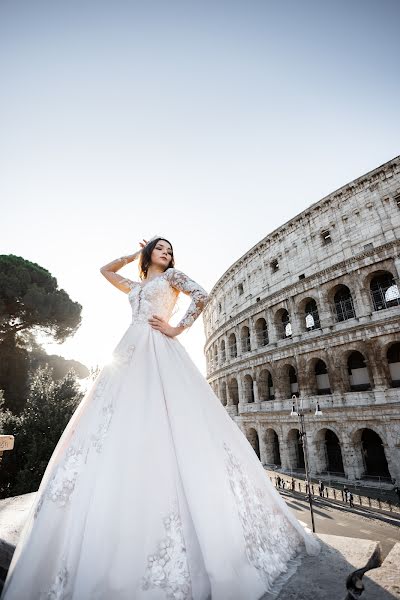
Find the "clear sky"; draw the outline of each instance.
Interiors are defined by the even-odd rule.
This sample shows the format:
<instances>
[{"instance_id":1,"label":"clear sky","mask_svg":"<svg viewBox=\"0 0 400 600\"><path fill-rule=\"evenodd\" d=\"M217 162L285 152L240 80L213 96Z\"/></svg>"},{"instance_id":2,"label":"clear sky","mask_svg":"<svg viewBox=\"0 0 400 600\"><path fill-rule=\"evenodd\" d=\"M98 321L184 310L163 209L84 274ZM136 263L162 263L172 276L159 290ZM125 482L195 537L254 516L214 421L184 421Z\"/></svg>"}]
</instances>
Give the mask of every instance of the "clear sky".
<instances>
[{"instance_id":1,"label":"clear sky","mask_svg":"<svg viewBox=\"0 0 400 600\"><path fill-rule=\"evenodd\" d=\"M168 237L175 249L176 266L209 290L230 265L269 232L333 190L400 154L399 0L210 1L39 1L1 0L0 5L0 197L1 207L0 254L17 254L48 269L73 299L83 304L83 324L75 337L63 346L51 345L47 349L92 365L106 361L131 321L127 296L109 284L98 271L104 263L138 249L138 240L158 234ZM204 337L201 318L180 338L203 373ZM135 263L122 269L127 277L138 278Z\"/></svg>"}]
</instances>

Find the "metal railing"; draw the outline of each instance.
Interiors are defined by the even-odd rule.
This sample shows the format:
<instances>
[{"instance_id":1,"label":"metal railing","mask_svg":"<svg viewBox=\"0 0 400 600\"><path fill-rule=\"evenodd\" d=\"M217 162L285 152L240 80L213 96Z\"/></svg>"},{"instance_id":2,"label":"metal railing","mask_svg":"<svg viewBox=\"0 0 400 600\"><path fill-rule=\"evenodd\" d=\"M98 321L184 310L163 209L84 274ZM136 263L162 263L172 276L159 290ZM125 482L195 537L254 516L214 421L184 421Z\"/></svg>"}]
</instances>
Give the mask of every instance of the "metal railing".
<instances>
[{"instance_id":1,"label":"metal railing","mask_svg":"<svg viewBox=\"0 0 400 600\"><path fill-rule=\"evenodd\" d=\"M356 316L352 297L350 296L334 302L336 314L336 321L341 322L353 318Z\"/></svg>"},{"instance_id":2,"label":"metal railing","mask_svg":"<svg viewBox=\"0 0 400 600\"><path fill-rule=\"evenodd\" d=\"M381 285L374 286L370 291L370 294L373 306L373 310L376 311L382 310L394 307L400 305L400 296L399 285L394 279L391 284L383 286Z\"/></svg>"}]
</instances>

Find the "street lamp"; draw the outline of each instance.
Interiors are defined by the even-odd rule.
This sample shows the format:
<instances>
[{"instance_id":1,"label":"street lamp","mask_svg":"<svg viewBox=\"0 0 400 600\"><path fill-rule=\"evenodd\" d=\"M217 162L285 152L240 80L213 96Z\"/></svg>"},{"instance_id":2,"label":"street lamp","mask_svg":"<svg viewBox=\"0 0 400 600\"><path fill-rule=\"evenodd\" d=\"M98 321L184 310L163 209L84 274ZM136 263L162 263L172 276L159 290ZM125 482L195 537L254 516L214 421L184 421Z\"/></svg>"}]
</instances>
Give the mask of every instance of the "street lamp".
<instances>
[{"instance_id":1,"label":"street lamp","mask_svg":"<svg viewBox=\"0 0 400 600\"><path fill-rule=\"evenodd\" d=\"M297 416L299 421L300 430L299 434L302 442L304 457L305 471L308 493L308 498L310 509L312 528L313 533L315 533L315 528L311 487L311 483L309 474L308 459L308 452L306 431L305 424L305 414L303 406L303 398L299 398L293 393L292 398L293 404L290 416ZM321 416L322 412L318 402L316 406L315 416Z\"/></svg>"}]
</instances>

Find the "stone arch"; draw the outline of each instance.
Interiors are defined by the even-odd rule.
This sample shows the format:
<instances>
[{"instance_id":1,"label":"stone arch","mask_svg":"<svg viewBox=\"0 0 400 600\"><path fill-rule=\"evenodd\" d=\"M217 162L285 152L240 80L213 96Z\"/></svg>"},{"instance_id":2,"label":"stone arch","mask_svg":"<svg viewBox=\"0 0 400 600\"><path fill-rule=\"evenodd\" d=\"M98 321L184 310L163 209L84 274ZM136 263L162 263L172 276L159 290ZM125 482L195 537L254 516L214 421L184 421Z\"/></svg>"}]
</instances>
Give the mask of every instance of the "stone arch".
<instances>
[{"instance_id":1,"label":"stone arch","mask_svg":"<svg viewBox=\"0 0 400 600\"><path fill-rule=\"evenodd\" d=\"M385 309L400 305L400 292L399 287L392 272L389 270L380 270L369 273L365 279L365 283L368 287L371 299L372 309L374 311L384 310Z\"/></svg>"},{"instance_id":2,"label":"stone arch","mask_svg":"<svg viewBox=\"0 0 400 600\"><path fill-rule=\"evenodd\" d=\"M228 382L228 391L230 402L231 405L237 406L239 403L239 395L238 382L236 378L232 377Z\"/></svg>"},{"instance_id":3,"label":"stone arch","mask_svg":"<svg viewBox=\"0 0 400 600\"><path fill-rule=\"evenodd\" d=\"M270 370L263 368L259 374L258 381L258 385L259 395L260 401L264 401L273 400L274 398L273 378Z\"/></svg>"},{"instance_id":4,"label":"stone arch","mask_svg":"<svg viewBox=\"0 0 400 600\"><path fill-rule=\"evenodd\" d=\"M254 384L253 379L250 374L246 374L243 379L244 387L245 401L248 403L253 403L255 399L254 394Z\"/></svg>"},{"instance_id":5,"label":"stone arch","mask_svg":"<svg viewBox=\"0 0 400 600\"><path fill-rule=\"evenodd\" d=\"M287 362L282 364L278 364L274 370L279 374L278 381L278 390L277 390L275 386L275 396L277 391L278 391L279 395L278 397L284 399L291 398L293 394L298 395L299 391L297 379L297 370L295 365L290 362Z\"/></svg>"},{"instance_id":6,"label":"stone arch","mask_svg":"<svg viewBox=\"0 0 400 600\"><path fill-rule=\"evenodd\" d=\"M276 313L274 319L276 329L278 336L278 338L282 339L286 339L292 337L292 328L290 316L289 311L285 308L280 308Z\"/></svg>"},{"instance_id":7,"label":"stone arch","mask_svg":"<svg viewBox=\"0 0 400 600\"><path fill-rule=\"evenodd\" d=\"M281 466L280 446L278 434L273 428L270 428L265 431L264 436L264 440L266 452L266 463L277 466Z\"/></svg>"},{"instance_id":8,"label":"stone arch","mask_svg":"<svg viewBox=\"0 0 400 600\"><path fill-rule=\"evenodd\" d=\"M348 320L356 316L354 305L353 297L349 287L343 284L339 284L330 290L328 294L331 299L332 297L333 308L333 312L337 321L339 322Z\"/></svg>"},{"instance_id":9,"label":"stone arch","mask_svg":"<svg viewBox=\"0 0 400 600\"><path fill-rule=\"evenodd\" d=\"M400 342L392 342L387 349L386 354L390 375L391 387L400 387Z\"/></svg>"},{"instance_id":10,"label":"stone arch","mask_svg":"<svg viewBox=\"0 0 400 600\"><path fill-rule=\"evenodd\" d=\"M352 436L353 443L356 449L361 455L362 462L364 469L364 477L377 477L390 478L391 477L384 447L383 436L374 429L376 428L364 427L356 430Z\"/></svg>"},{"instance_id":11,"label":"stone arch","mask_svg":"<svg viewBox=\"0 0 400 600\"><path fill-rule=\"evenodd\" d=\"M258 458L260 459L260 450L259 437L257 432L255 428L251 427L247 429L246 435L247 439L253 448Z\"/></svg>"},{"instance_id":12,"label":"stone arch","mask_svg":"<svg viewBox=\"0 0 400 600\"><path fill-rule=\"evenodd\" d=\"M352 350L347 353L347 366L350 388L351 391L361 391L370 390L372 386L372 382L364 354L358 350Z\"/></svg>"},{"instance_id":13,"label":"stone arch","mask_svg":"<svg viewBox=\"0 0 400 600\"><path fill-rule=\"evenodd\" d=\"M220 390L221 396L220 398L223 406L227 406L227 388L226 383L225 381L221 381L220 384Z\"/></svg>"},{"instance_id":14,"label":"stone arch","mask_svg":"<svg viewBox=\"0 0 400 600\"><path fill-rule=\"evenodd\" d=\"M317 469L318 472L329 472L339 476L344 475L344 468L341 444L338 433L333 428L329 427L326 427L319 430L316 434L315 439L316 441L317 457L318 464Z\"/></svg>"},{"instance_id":15,"label":"stone arch","mask_svg":"<svg viewBox=\"0 0 400 600\"><path fill-rule=\"evenodd\" d=\"M241 341L241 349L242 353L248 352L251 350L250 331L248 326L244 325L241 329L240 337Z\"/></svg>"},{"instance_id":16,"label":"stone arch","mask_svg":"<svg viewBox=\"0 0 400 600\"><path fill-rule=\"evenodd\" d=\"M261 317L256 320L255 325L255 330L257 343L257 347L263 347L269 344L269 340L268 331L266 319Z\"/></svg>"},{"instance_id":17,"label":"stone arch","mask_svg":"<svg viewBox=\"0 0 400 600\"><path fill-rule=\"evenodd\" d=\"M222 339L220 345L221 364L225 363L226 359L226 350L225 341L226 340Z\"/></svg>"},{"instance_id":18,"label":"stone arch","mask_svg":"<svg viewBox=\"0 0 400 600\"><path fill-rule=\"evenodd\" d=\"M308 296L299 303L298 309L298 313L301 319L301 327L302 331L310 331L321 328L318 306L316 299L311 296Z\"/></svg>"},{"instance_id":19,"label":"stone arch","mask_svg":"<svg viewBox=\"0 0 400 600\"><path fill-rule=\"evenodd\" d=\"M229 354L230 358L236 358L237 356L237 342L235 333L231 333L228 338Z\"/></svg>"},{"instance_id":20,"label":"stone arch","mask_svg":"<svg viewBox=\"0 0 400 600\"><path fill-rule=\"evenodd\" d=\"M289 468L293 470L302 470L305 468L304 453L300 432L297 428L292 428L294 429L289 430L287 437L288 456Z\"/></svg>"},{"instance_id":21,"label":"stone arch","mask_svg":"<svg viewBox=\"0 0 400 600\"><path fill-rule=\"evenodd\" d=\"M215 343L213 351L214 367L215 368L219 367L218 366L218 345L219 344Z\"/></svg>"},{"instance_id":22,"label":"stone arch","mask_svg":"<svg viewBox=\"0 0 400 600\"><path fill-rule=\"evenodd\" d=\"M317 395L331 394L331 384L330 382L328 368L324 360L318 358L313 360L313 375L315 382L315 389Z\"/></svg>"}]
</instances>

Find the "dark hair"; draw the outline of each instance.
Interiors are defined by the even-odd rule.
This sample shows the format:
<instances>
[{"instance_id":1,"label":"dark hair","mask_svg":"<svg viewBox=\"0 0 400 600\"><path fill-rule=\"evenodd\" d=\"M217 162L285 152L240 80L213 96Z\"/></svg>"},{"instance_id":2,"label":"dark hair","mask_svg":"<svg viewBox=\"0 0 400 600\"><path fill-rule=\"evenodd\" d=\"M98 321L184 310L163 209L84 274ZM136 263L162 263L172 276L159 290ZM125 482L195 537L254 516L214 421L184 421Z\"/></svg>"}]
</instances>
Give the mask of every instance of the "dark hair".
<instances>
[{"instance_id":1,"label":"dark hair","mask_svg":"<svg viewBox=\"0 0 400 600\"><path fill-rule=\"evenodd\" d=\"M170 262L167 268L175 266L174 257L172 244L166 239L161 237L159 237L150 241L141 251L138 264L139 271L139 275L140 279L146 279L147 275L148 269L151 263L151 256L153 250L160 240L166 241L171 247L172 254Z\"/></svg>"}]
</instances>

